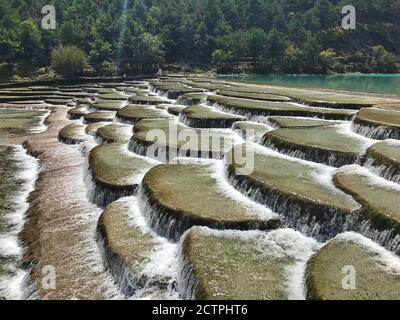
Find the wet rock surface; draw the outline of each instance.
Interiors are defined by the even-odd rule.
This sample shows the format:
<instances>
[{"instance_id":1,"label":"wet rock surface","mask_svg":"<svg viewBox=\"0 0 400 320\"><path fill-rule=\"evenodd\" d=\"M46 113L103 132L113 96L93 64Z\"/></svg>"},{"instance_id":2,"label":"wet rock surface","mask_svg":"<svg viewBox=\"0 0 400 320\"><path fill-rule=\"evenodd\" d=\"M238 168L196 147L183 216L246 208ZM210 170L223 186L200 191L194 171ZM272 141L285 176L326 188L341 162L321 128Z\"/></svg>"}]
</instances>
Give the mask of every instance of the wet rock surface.
<instances>
[{"instance_id":1,"label":"wet rock surface","mask_svg":"<svg viewBox=\"0 0 400 320\"><path fill-rule=\"evenodd\" d=\"M223 187L219 185L212 166L202 165L165 164L153 168L145 175L142 185L142 196L150 208L149 213L149 218L152 225L160 234L174 240L178 240L185 231L196 224L217 229L233 229L242 230L257 229L266 230L277 226L277 218L267 210L257 206L253 208L247 203L241 203L224 191Z\"/></svg>"},{"instance_id":2,"label":"wet rock surface","mask_svg":"<svg viewBox=\"0 0 400 320\"><path fill-rule=\"evenodd\" d=\"M399 184L398 99L383 95L238 83L217 80L210 77L174 75L145 80L91 82L77 84L0 89L0 133L7 133L6 143L23 144L20 134L29 136L23 147L41 163L35 188L29 198L29 210L22 212L27 222L20 237L24 244L24 256L9 261L19 276L17 264L24 266L29 275L28 286L24 287L24 297L46 299L98 299L119 298L152 299L396 299L400 250L398 205ZM336 270L343 263L351 265L350 257L360 270L360 290L342 292L338 286ZM48 266L54 266L57 276L56 290L49 290L42 286L42 271ZM40 131L31 130L32 120L43 116L41 108L52 112ZM7 189L0 188L0 206L5 203ZM20 113L6 111L11 107L21 109ZM13 158L9 168L20 164Z\"/></svg>"},{"instance_id":3,"label":"wet rock surface","mask_svg":"<svg viewBox=\"0 0 400 320\"><path fill-rule=\"evenodd\" d=\"M182 246L182 258L184 262L181 273L184 283L182 290L186 298L206 300L286 300L292 297L298 299L302 297L303 292L289 292L293 280L288 278L288 269L312 253L316 246L313 241L288 230L278 230L267 233L257 232L243 232L242 234L233 232L220 232L202 228L193 228L185 235ZM297 253L293 253L301 242L302 247Z\"/></svg>"},{"instance_id":4,"label":"wet rock surface","mask_svg":"<svg viewBox=\"0 0 400 320\"><path fill-rule=\"evenodd\" d=\"M363 109L358 112L354 120L353 125L353 131L357 133L365 136L369 138L380 140L391 139L400 139L400 111L391 110L385 109L371 108L369 109Z\"/></svg>"},{"instance_id":5,"label":"wet rock surface","mask_svg":"<svg viewBox=\"0 0 400 320\"><path fill-rule=\"evenodd\" d=\"M282 128L269 132L265 134L262 141L263 145L287 155L303 159L336 167L352 164L357 162L358 158L363 155L367 147L375 142L370 142L363 138L358 136L349 134L346 130L346 125L337 125L339 126L317 127L293 128Z\"/></svg>"},{"instance_id":6,"label":"wet rock surface","mask_svg":"<svg viewBox=\"0 0 400 320\"><path fill-rule=\"evenodd\" d=\"M320 300L399 300L400 296L400 279L399 258L394 256L369 240L357 234L344 234L329 242L308 261L306 280L309 299ZM344 278L347 273L348 277Z\"/></svg>"}]
</instances>

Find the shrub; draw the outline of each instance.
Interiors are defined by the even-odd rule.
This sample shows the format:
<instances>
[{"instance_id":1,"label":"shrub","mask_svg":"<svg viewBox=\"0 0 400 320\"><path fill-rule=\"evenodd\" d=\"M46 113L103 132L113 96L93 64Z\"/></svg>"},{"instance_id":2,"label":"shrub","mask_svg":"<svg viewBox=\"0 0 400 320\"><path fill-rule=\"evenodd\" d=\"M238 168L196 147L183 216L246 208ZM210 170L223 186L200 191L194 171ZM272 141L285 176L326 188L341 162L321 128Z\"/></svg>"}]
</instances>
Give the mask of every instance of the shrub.
<instances>
[{"instance_id":1,"label":"shrub","mask_svg":"<svg viewBox=\"0 0 400 320\"><path fill-rule=\"evenodd\" d=\"M53 50L52 55L52 65L57 74L70 78L74 78L84 73L85 67L87 63L87 59L86 55L83 51L78 48L74 46L61 46Z\"/></svg>"}]
</instances>

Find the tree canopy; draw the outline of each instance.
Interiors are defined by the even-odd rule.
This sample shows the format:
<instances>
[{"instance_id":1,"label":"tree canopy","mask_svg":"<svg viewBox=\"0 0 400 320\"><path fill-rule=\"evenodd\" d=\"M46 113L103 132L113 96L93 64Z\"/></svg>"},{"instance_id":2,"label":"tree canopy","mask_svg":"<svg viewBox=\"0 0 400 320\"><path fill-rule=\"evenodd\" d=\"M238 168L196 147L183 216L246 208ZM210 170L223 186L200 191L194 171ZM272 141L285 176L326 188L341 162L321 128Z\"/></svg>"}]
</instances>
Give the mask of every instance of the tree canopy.
<instances>
[{"instance_id":1,"label":"tree canopy","mask_svg":"<svg viewBox=\"0 0 400 320\"><path fill-rule=\"evenodd\" d=\"M357 9L357 30L344 30L341 26L342 8L349 3L343 0L148 0L53 0L57 14L57 27L54 31L41 29L41 8L49 2L45 0L0 0L0 62L30 61L39 66L50 65L51 51L61 46L75 46L85 52L93 69L102 70L113 67L124 72L149 72L157 68L163 63L173 63L205 65L212 63L225 73L243 68L256 72L314 73L339 72L399 72L400 38L400 0L353 0L352 4Z\"/></svg>"}]
</instances>

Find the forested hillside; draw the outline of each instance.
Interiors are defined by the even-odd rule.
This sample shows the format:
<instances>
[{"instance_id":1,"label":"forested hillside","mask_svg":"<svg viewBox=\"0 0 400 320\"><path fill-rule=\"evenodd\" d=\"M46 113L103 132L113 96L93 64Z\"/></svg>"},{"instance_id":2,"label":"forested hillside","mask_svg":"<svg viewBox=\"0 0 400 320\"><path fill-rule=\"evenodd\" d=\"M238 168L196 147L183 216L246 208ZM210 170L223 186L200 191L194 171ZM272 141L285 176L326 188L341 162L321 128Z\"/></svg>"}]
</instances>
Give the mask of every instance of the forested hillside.
<instances>
[{"instance_id":1,"label":"forested hillside","mask_svg":"<svg viewBox=\"0 0 400 320\"><path fill-rule=\"evenodd\" d=\"M231 72L244 68L248 71L263 73L273 72L302 73L351 72L400 72L400 0L352 0L351 4L357 8L357 30L343 30L341 26L342 14L340 9L350 1L333 0L111 0L0 0L0 62L18 62L31 61L38 66L49 65L52 50L57 47L70 45L77 46L85 52L90 66L99 72L112 72L116 70L129 73L153 71L162 63L174 63L204 66L217 66L220 71ZM41 25L41 8L47 4L54 4L57 12L57 30L42 30Z\"/></svg>"}]
</instances>

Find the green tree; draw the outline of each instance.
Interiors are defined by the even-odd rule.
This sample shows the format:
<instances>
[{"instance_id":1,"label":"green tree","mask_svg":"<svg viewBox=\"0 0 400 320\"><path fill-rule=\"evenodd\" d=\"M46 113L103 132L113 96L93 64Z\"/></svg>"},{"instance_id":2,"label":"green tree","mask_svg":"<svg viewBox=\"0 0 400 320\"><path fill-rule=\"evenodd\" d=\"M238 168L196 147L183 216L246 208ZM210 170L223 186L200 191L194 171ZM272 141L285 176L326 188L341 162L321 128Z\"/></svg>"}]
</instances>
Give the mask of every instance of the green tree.
<instances>
[{"instance_id":1,"label":"green tree","mask_svg":"<svg viewBox=\"0 0 400 320\"><path fill-rule=\"evenodd\" d=\"M231 51L225 52L224 50L218 49L212 53L212 60L213 64L217 66L218 73L219 72L227 72L232 70L232 63L233 55Z\"/></svg>"},{"instance_id":2,"label":"green tree","mask_svg":"<svg viewBox=\"0 0 400 320\"><path fill-rule=\"evenodd\" d=\"M33 20L29 19L22 22L21 27L21 54L24 59L30 59L40 56L41 42L41 34L37 25Z\"/></svg>"},{"instance_id":3,"label":"green tree","mask_svg":"<svg viewBox=\"0 0 400 320\"><path fill-rule=\"evenodd\" d=\"M52 55L52 65L57 74L70 78L74 78L78 76L83 74L87 61L86 55L83 51L78 48L74 46L61 46L53 50Z\"/></svg>"}]
</instances>

